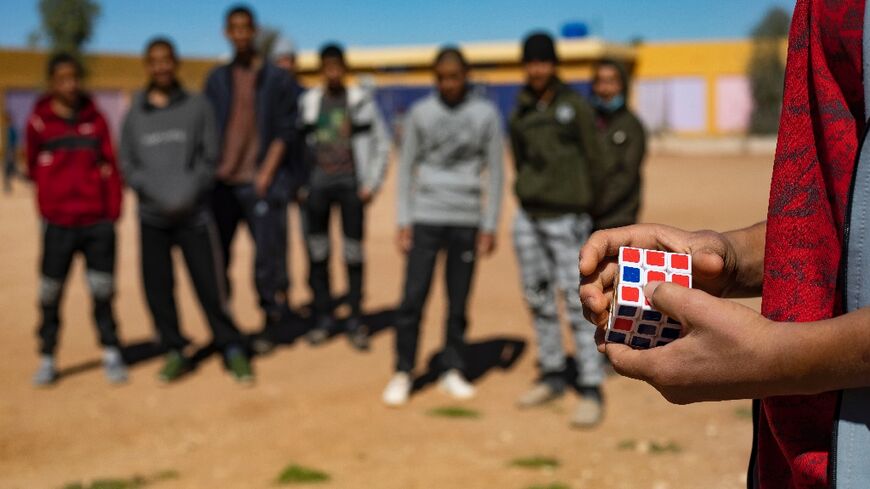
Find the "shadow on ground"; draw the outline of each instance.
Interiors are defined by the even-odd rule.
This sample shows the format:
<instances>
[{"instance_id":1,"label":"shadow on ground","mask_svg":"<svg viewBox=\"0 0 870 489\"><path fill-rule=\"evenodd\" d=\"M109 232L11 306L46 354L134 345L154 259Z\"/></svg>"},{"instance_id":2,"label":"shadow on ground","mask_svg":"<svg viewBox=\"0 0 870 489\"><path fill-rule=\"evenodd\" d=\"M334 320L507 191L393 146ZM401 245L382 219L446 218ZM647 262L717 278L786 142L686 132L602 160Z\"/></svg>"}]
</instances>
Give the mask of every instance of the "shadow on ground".
<instances>
[{"instance_id":1,"label":"shadow on ground","mask_svg":"<svg viewBox=\"0 0 870 489\"><path fill-rule=\"evenodd\" d=\"M476 342L468 343L464 355L466 363L465 376L471 383L476 382L493 369L506 370L513 368L524 352L526 345L525 339L516 337L498 337ZM445 370L440 359L440 353L436 353L429 358L426 372L414 380L413 391L418 392L435 382Z\"/></svg>"}]
</instances>

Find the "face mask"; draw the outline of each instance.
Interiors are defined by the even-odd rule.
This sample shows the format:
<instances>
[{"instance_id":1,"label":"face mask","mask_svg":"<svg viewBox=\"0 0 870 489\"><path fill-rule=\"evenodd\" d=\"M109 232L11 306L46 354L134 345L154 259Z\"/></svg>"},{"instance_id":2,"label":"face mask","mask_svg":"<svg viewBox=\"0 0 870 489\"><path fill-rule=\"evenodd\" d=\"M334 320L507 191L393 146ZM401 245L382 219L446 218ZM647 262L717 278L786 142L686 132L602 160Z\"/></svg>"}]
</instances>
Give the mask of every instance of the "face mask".
<instances>
[{"instance_id":1,"label":"face mask","mask_svg":"<svg viewBox=\"0 0 870 489\"><path fill-rule=\"evenodd\" d=\"M612 113L624 107L625 103L625 96L620 94L606 102L597 96L593 95L591 99L592 105L597 109L606 113Z\"/></svg>"}]
</instances>

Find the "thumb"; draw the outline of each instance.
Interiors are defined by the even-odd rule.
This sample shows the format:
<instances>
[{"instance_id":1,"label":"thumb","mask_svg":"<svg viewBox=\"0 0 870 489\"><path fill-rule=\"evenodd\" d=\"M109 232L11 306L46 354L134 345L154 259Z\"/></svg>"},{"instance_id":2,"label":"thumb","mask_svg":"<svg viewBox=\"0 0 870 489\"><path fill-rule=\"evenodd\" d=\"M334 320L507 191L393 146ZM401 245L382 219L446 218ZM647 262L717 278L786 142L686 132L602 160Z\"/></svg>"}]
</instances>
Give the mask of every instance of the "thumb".
<instances>
[{"instance_id":1,"label":"thumb","mask_svg":"<svg viewBox=\"0 0 870 489\"><path fill-rule=\"evenodd\" d=\"M716 298L700 290L692 289L672 283L660 282L651 282L644 287L644 294L655 309L678 321L686 327L701 318L716 314L716 310L719 304Z\"/></svg>"}]
</instances>

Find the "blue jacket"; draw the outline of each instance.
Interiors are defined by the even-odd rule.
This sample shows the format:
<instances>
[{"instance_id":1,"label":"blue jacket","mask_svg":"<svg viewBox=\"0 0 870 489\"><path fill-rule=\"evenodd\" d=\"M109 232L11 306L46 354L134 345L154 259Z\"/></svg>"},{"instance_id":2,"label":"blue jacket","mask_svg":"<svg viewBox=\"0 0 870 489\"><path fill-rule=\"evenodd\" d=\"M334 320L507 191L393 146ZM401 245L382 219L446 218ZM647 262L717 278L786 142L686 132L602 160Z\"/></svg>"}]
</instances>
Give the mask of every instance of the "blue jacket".
<instances>
[{"instance_id":1,"label":"blue jacket","mask_svg":"<svg viewBox=\"0 0 870 489\"><path fill-rule=\"evenodd\" d=\"M283 140L287 146L286 153L294 153L299 142L297 135L297 105L294 101L299 97L298 85L294 85L291 77L283 70L268 62L264 62L257 76L256 83L256 96L255 117L260 143L257 159L258 165L262 164L269 146L277 139ZM227 124L232 106L233 88L231 71L233 64L229 63L213 69L206 80L205 95L212 104L217 121L219 137L223 141ZM269 193L269 198L286 200L290 196L293 170L289 165L299 163L293 158L284 158L284 163L279 167Z\"/></svg>"}]
</instances>

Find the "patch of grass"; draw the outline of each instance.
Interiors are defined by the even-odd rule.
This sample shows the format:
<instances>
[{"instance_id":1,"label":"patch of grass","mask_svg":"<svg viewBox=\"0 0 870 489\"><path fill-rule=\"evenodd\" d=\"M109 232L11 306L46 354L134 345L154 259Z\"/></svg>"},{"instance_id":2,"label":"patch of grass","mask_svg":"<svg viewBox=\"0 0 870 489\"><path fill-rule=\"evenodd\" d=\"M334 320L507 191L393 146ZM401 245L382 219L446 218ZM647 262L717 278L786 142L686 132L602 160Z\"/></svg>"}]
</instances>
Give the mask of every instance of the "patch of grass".
<instances>
[{"instance_id":1,"label":"patch of grass","mask_svg":"<svg viewBox=\"0 0 870 489\"><path fill-rule=\"evenodd\" d=\"M682 452L682 447L674 441L669 441L665 443L653 442L650 445L650 453L653 454L676 453Z\"/></svg>"},{"instance_id":2,"label":"patch of grass","mask_svg":"<svg viewBox=\"0 0 870 489\"><path fill-rule=\"evenodd\" d=\"M277 478L276 483L280 485L305 484L318 483L326 482L330 480L330 475L325 472L315 469L309 468L295 464L291 464L284 469Z\"/></svg>"},{"instance_id":3,"label":"patch of grass","mask_svg":"<svg viewBox=\"0 0 870 489\"><path fill-rule=\"evenodd\" d=\"M632 439L624 439L619 442L617 446L617 450L632 450L636 449L637 445L637 441Z\"/></svg>"},{"instance_id":4,"label":"patch of grass","mask_svg":"<svg viewBox=\"0 0 870 489\"><path fill-rule=\"evenodd\" d=\"M735 416L741 419L746 419L751 420L753 416L752 408L748 407L743 406L736 408L734 412Z\"/></svg>"},{"instance_id":5,"label":"patch of grass","mask_svg":"<svg viewBox=\"0 0 870 489\"><path fill-rule=\"evenodd\" d=\"M548 484L538 484L526 487L525 489L570 489L569 485L559 482L555 482Z\"/></svg>"},{"instance_id":6,"label":"patch of grass","mask_svg":"<svg viewBox=\"0 0 870 489\"><path fill-rule=\"evenodd\" d=\"M532 457L518 458L511 461L509 465L515 467L534 469L545 468L554 469L560 466L560 463L558 459L552 457L538 456L534 456Z\"/></svg>"},{"instance_id":7,"label":"patch of grass","mask_svg":"<svg viewBox=\"0 0 870 489\"><path fill-rule=\"evenodd\" d=\"M70 483L63 486L62 489L141 489L151 484L162 481L179 478L178 472L173 470L166 470L147 477L137 475L129 478L115 478L97 479L88 484L80 482Z\"/></svg>"},{"instance_id":8,"label":"patch of grass","mask_svg":"<svg viewBox=\"0 0 870 489\"><path fill-rule=\"evenodd\" d=\"M479 411L461 407L452 406L446 407L434 408L427 412L428 416L451 418L472 419L476 419L482 416Z\"/></svg>"},{"instance_id":9,"label":"patch of grass","mask_svg":"<svg viewBox=\"0 0 870 489\"><path fill-rule=\"evenodd\" d=\"M661 442L659 441L645 441L639 442L633 439L624 439L618 443L617 448L619 450L626 451L630 450L642 453L648 453L656 455L670 453L678 453L682 452L682 447L674 441Z\"/></svg>"},{"instance_id":10,"label":"patch of grass","mask_svg":"<svg viewBox=\"0 0 870 489\"><path fill-rule=\"evenodd\" d=\"M129 479L106 479L96 480L92 482L89 489L139 489L143 487L147 484L146 480L137 476Z\"/></svg>"}]
</instances>

